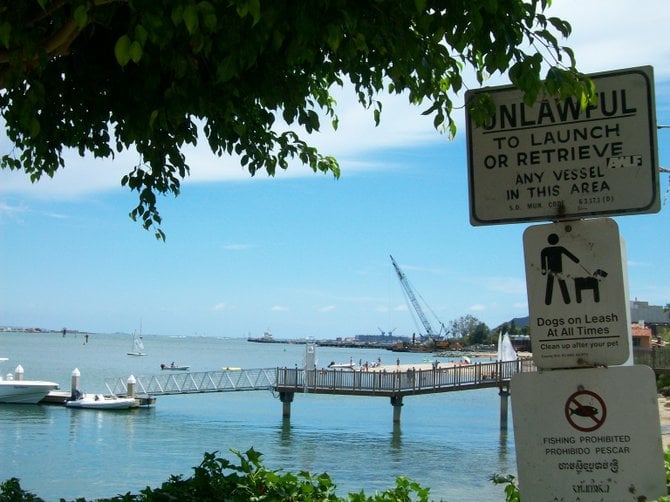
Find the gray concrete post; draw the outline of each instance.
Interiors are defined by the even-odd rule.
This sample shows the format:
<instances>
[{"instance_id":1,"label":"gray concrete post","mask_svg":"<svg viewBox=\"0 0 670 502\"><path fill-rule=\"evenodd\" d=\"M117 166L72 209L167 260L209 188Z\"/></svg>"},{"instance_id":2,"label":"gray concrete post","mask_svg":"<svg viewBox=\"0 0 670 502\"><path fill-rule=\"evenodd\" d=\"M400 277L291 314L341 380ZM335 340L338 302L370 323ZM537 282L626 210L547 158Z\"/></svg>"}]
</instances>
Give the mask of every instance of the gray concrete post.
<instances>
[{"instance_id":1,"label":"gray concrete post","mask_svg":"<svg viewBox=\"0 0 670 502\"><path fill-rule=\"evenodd\" d=\"M294 397L294 392L280 392L279 397L283 405L282 408L282 418L290 418L291 410L291 403Z\"/></svg>"},{"instance_id":2,"label":"gray concrete post","mask_svg":"<svg viewBox=\"0 0 670 502\"><path fill-rule=\"evenodd\" d=\"M500 426L501 430L507 430L508 426L508 404L510 392L508 387L502 387L501 385L499 393L501 399L500 408Z\"/></svg>"},{"instance_id":3,"label":"gray concrete post","mask_svg":"<svg viewBox=\"0 0 670 502\"><path fill-rule=\"evenodd\" d=\"M401 410L403 405L403 399L401 395L397 395L395 396L391 396L390 400L393 407L393 423L400 423Z\"/></svg>"}]
</instances>

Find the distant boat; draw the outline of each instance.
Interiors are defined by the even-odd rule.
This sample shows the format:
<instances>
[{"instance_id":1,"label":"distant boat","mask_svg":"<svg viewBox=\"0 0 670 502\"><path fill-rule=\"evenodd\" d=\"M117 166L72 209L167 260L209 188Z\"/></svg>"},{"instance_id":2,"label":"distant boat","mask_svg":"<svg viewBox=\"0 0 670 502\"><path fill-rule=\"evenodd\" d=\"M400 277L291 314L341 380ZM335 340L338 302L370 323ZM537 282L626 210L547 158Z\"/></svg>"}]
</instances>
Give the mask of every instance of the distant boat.
<instances>
[{"instance_id":1,"label":"distant boat","mask_svg":"<svg viewBox=\"0 0 670 502\"><path fill-rule=\"evenodd\" d=\"M499 335L497 356L497 360L500 362L517 361L517 354L510 339L509 334L507 333L502 334L502 331Z\"/></svg>"},{"instance_id":2,"label":"distant boat","mask_svg":"<svg viewBox=\"0 0 670 502\"><path fill-rule=\"evenodd\" d=\"M163 370L181 371L185 371L189 370L190 366L182 365L176 365L173 361L171 364L167 364L163 363L160 366L162 371Z\"/></svg>"},{"instance_id":3,"label":"distant boat","mask_svg":"<svg viewBox=\"0 0 670 502\"><path fill-rule=\"evenodd\" d=\"M148 355L144 352L145 348L143 343L141 334L133 333L133 341L132 348L131 352L128 352L127 355L136 356L144 356Z\"/></svg>"},{"instance_id":4,"label":"distant boat","mask_svg":"<svg viewBox=\"0 0 670 502\"><path fill-rule=\"evenodd\" d=\"M139 406L134 398L128 398L118 397L114 395L92 394L83 394L75 400L70 400L65 403L66 407L75 408L96 409L100 410L105 409L111 410L128 409Z\"/></svg>"},{"instance_id":5,"label":"distant boat","mask_svg":"<svg viewBox=\"0 0 670 502\"><path fill-rule=\"evenodd\" d=\"M336 363L333 361L326 367L333 369L343 369L354 370L356 365L352 362L346 363Z\"/></svg>"},{"instance_id":6,"label":"distant boat","mask_svg":"<svg viewBox=\"0 0 670 502\"><path fill-rule=\"evenodd\" d=\"M56 390L59 386L56 382L33 380L14 380L13 376L4 380L0 374L0 403L25 404L35 404L39 402L52 390ZM8 360L5 358L0 358L0 363ZM19 364L17 370L24 371Z\"/></svg>"},{"instance_id":7,"label":"distant boat","mask_svg":"<svg viewBox=\"0 0 670 502\"><path fill-rule=\"evenodd\" d=\"M272 332L268 330L264 332L262 337L254 337L248 336L247 341L251 342L270 343L275 343L276 341L273 337Z\"/></svg>"}]
</instances>

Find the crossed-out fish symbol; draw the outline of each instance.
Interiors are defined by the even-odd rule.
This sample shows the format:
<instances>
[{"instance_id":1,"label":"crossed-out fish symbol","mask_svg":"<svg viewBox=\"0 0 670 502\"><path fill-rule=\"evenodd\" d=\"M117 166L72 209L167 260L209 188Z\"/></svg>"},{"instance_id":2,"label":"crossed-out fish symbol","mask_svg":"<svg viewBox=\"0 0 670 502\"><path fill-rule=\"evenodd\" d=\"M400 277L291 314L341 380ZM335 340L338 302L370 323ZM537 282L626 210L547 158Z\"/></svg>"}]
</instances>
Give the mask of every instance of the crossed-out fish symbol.
<instances>
[{"instance_id":1,"label":"crossed-out fish symbol","mask_svg":"<svg viewBox=\"0 0 670 502\"><path fill-rule=\"evenodd\" d=\"M574 408L570 408L570 415L577 415L581 417L587 417L594 418L598 415L599 411L596 407L589 405L578 404L578 406Z\"/></svg>"}]
</instances>

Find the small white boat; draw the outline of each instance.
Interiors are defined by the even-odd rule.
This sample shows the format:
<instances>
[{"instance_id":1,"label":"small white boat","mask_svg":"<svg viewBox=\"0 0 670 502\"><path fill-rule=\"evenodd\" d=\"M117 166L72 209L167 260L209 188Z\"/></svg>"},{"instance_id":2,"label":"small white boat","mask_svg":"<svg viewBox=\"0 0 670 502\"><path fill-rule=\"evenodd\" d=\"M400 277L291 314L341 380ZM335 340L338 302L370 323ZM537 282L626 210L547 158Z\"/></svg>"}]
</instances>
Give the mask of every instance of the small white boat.
<instances>
[{"instance_id":1,"label":"small white boat","mask_svg":"<svg viewBox=\"0 0 670 502\"><path fill-rule=\"evenodd\" d=\"M354 370L356 365L352 362L346 363L335 363L333 360L327 367L331 369L343 369Z\"/></svg>"},{"instance_id":2,"label":"small white boat","mask_svg":"<svg viewBox=\"0 0 670 502\"><path fill-rule=\"evenodd\" d=\"M65 403L66 407L74 408L97 409L107 409L111 410L120 409L129 409L137 406L137 401L133 398L118 397L114 395L92 394L82 394L80 397L74 400L70 400Z\"/></svg>"},{"instance_id":3,"label":"small white boat","mask_svg":"<svg viewBox=\"0 0 670 502\"><path fill-rule=\"evenodd\" d=\"M163 370L181 371L185 371L189 370L190 366L184 365L176 365L173 361L171 364L167 364L163 363L160 366L162 371Z\"/></svg>"},{"instance_id":4,"label":"small white boat","mask_svg":"<svg viewBox=\"0 0 670 502\"><path fill-rule=\"evenodd\" d=\"M0 374L0 403L15 404L38 404L50 391L58 388L59 384L48 381L32 380L14 379L13 375L9 374L7 379L3 379ZM16 368L15 373L23 374L23 369L20 365ZM0 358L0 362L7 361L7 358Z\"/></svg>"},{"instance_id":5,"label":"small white boat","mask_svg":"<svg viewBox=\"0 0 670 502\"><path fill-rule=\"evenodd\" d=\"M145 348L142 340L141 331L140 334L133 333L133 342L131 351L127 353L127 355L136 356L144 356L148 355L144 352Z\"/></svg>"}]
</instances>

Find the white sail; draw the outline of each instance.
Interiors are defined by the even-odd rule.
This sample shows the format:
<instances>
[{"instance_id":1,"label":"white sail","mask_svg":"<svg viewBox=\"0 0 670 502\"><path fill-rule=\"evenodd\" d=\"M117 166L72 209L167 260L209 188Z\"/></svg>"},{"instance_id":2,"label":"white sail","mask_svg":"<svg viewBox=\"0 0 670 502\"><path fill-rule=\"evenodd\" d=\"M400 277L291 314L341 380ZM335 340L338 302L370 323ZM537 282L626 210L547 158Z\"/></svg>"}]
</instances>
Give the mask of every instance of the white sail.
<instances>
[{"instance_id":1,"label":"white sail","mask_svg":"<svg viewBox=\"0 0 670 502\"><path fill-rule=\"evenodd\" d=\"M507 332L506 334L500 336L499 340L498 353L498 361L504 362L509 361L513 361L517 360L517 355L510 338Z\"/></svg>"},{"instance_id":2,"label":"white sail","mask_svg":"<svg viewBox=\"0 0 670 502\"><path fill-rule=\"evenodd\" d=\"M127 353L128 355L139 356L144 356L146 355L144 351L145 348L143 343L141 334L138 335L135 331L133 334L133 342L131 351Z\"/></svg>"}]
</instances>

